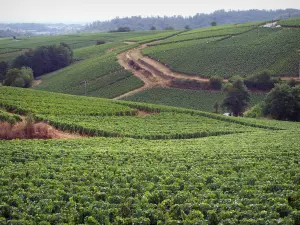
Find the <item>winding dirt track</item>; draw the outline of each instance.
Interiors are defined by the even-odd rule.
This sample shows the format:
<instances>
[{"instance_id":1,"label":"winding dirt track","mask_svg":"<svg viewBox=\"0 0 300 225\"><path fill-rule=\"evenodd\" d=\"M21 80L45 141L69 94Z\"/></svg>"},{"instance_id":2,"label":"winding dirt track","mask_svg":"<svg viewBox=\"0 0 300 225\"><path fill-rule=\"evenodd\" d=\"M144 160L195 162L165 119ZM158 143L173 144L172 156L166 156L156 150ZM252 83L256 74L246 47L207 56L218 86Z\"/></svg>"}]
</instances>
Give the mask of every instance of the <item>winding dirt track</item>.
<instances>
[{"instance_id":1,"label":"winding dirt track","mask_svg":"<svg viewBox=\"0 0 300 225\"><path fill-rule=\"evenodd\" d=\"M142 55L142 50L148 46L146 45L157 43L157 41L151 43L143 44L135 48L131 49L126 52L121 53L117 56L119 64L126 70L132 73L144 82L144 85L141 87L114 98L115 99L121 99L125 97L129 96L142 91L148 89L155 87L170 87L170 81L176 79L185 79L198 81L203 82L209 82L209 79L198 77L200 76L192 76L187 74L175 72L171 71L168 67L161 63L155 60L148 57ZM130 62L141 67L137 69L135 65L135 67L129 65Z\"/></svg>"}]
</instances>

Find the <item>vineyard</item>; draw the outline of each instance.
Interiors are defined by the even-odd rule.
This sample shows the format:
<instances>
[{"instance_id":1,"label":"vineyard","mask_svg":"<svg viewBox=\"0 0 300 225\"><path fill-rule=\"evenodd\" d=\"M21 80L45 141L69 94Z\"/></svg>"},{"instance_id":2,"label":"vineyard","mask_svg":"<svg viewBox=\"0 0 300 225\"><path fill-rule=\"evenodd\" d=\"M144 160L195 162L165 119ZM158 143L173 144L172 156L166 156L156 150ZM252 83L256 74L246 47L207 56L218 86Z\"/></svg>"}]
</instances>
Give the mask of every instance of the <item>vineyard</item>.
<instances>
[{"instance_id":1,"label":"vineyard","mask_svg":"<svg viewBox=\"0 0 300 225\"><path fill-rule=\"evenodd\" d=\"M184 90L180 89L166 88L152 88L154 89L147 90L125 98L123 99L126 100L140 102L145 102L149 103L173 106L187 108L205 111L211 112L214 111L213 105L217 102L221 104L225 96L225 93L218 91ZM256 93L250 92L251 106L253 106L263 100L266 94ZM221 108L218 110L223 111Z\"/></svg>"},{"instance_id":2,"label":"vineyard","mask_svg":"<svg viewBox=\"0 0 300 225\"><path fill-rule=\"evenodd\" d=\"M62 130L73 131L92 136L107 136L111 138L98 137L64 140L24 140L0 141L0 224L192 224L275 224L279 221L283 224L299 225L300 218L299 135L299 123L227 117L195 110L139 103L69 95L20 88L0 87L0 105L4 110L0 110L0 119L5 115L10 117L32 113L37 120L41 119ZM146 139L173 139L151 141Z\"/></svg>"},{"instance_id":3,"label":"vineyard","mask_svg":"<svg viewBox=\"0 0 300 225\"><path fill-rule=\"evenodd\" d=\"M226 78L236 75L243 76L248 76L260 72L265 69L269 69L274 76L297 76L298 72L298 61L300 56L297 51L300 47L299 43L300 37L300 30L296 29L268 28L255 28L248 32L238 35L232 35L223 37L219 37L214 40L211 38L206 40L204 39L199 43L195 40L153 46L143 49L143 54L158 60L163 63L169 66L172 70L185 73L197 75L204 77L210 77L216 75ZM184 33L179 36L189 36Z\"/></svg>"},{"instance_id":4,"label":"vineyard","mask_svg":"<svg viewBox=\"0 0 300 225\"><path fill-rule=\"evenodd\" d=\"M173 70L209 78L214 74L227 78L234 75L247 76L267 68L271 71L273 76L294 76L298 71L300 30L296 28L261 28L261 22L244 24L228 25L181 31L161 31L114 33L102 33L26 38L16 41L5 39L0 40L0 61L8 57L12 58L29 48L56 43L63 41L73 46L75 63L58 71L42 76L39 85L29 89L0 86L0 128L23 124L29 131L31 124L42 124L45 129L54 129L66 138L33 136L41 139L29 139L0 140L0 224L39 224L43 225L58 224L119 224L218 225L238 224L243 225L300 225L300 141L299 137L300 123L238 117L223 116L221 107L218 113L213 113L215 101L221 106L225 94L221 91L190 90L175 88L163 88L152 83L141 91L118 101L96 97L114 98L144 85L144 82L118 63L119 54L144 46L143 53L167 65ZM252 106L264 99L266 94L250 92ZM297 26L294 19L278 21L282 25ZM104 40L106 44L96 45L97 40ZM152 76L154 83L162 77ZM151 41L151 47L144 44Z\"/></svg>"},{"instance_id":5,"label":"vineyard","mask_svg":"<svg viewBox=\"0 0 300 225\"><path fill-rule=\"evenodd\" d=\"M107 139L101 138L61 141L21 141L0 141L1 168L0 179L0 223L73 224L261 224L275 224L279 221L283 224L299 224L300 209L299 194L299 138L296 132L282 131L269 133L263 132L230 135L219 137L210 137L205 139L152 141L129 139Z\"/></svg>"}]
</instances>

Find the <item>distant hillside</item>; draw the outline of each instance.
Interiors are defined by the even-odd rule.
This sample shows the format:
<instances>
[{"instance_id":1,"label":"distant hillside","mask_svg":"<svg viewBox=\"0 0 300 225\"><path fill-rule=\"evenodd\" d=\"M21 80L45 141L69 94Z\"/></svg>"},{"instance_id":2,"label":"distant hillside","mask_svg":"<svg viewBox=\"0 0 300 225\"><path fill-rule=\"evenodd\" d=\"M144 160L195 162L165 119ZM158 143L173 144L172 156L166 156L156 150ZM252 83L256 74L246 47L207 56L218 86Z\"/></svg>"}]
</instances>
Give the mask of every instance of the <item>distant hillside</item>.
<instances>
[{"instance_id":1,"label":"distant hillside","mask_svg":"<svg viewBox=\"0 0 300 225\"><path fill-rule=\"evenodd\" d=\"M183 29L187 25L191 28L198 28L208 26L214 21L218 24L228 24L241 23L253 21L263 21L267 20L280 19L292 17L300 17L300 9L259 10L253 9L252 10L242 11L231 11L219 10L214 12L210 14L199 13L193 16L185 17L178 15L170 17L158 17L150 17L142 18L141 16L137 16L121 18L116 18L109 21L96 21L89 24L85 26L84 31L106 31L115 30L119 27L129 27L133 30L149 30L153 25L157 29L164 29L170 26L174 27L176 29Z\"/></svg>"}]
</instances>

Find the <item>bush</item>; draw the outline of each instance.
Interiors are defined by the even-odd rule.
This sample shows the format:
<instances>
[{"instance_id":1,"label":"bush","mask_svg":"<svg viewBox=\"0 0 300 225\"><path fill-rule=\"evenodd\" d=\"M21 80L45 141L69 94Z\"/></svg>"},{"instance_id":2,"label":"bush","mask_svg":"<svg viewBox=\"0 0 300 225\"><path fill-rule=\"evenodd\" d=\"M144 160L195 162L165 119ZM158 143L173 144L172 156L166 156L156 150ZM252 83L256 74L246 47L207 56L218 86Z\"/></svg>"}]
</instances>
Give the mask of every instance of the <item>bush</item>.
<instances>
[{"instance_id":1,"label":"bush","mask_svg":"<svg viewBox=\"0 0 300 225\"><path fill-rule=\"evenodd\" d=\"M209 83L209 84L212 89L218 90L222 89L223 78L216 76L214 76L210 78Z\"/></svg>"},{"instance_id":2,"label":"bush","mask_svg":"<svg viewBox=\"0 0 300 225\"><path fill-rule=\"evenodd\" d=\"M263 115L264 107L265 107L263 103L260 103L252 107L249 111L245 112L244 116L246 117L253 118L259 118L263 117Z\"/></svg>"}]
</instances>

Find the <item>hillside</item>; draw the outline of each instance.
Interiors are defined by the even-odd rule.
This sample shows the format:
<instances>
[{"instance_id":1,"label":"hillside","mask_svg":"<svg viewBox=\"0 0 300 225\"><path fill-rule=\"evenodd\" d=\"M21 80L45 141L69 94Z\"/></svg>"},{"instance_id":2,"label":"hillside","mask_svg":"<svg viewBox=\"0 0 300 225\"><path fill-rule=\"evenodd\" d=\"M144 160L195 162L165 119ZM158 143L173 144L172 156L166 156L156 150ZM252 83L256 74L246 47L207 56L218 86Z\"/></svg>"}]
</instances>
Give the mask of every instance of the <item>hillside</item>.
<instances>
[{"instance_id":1,"label":"hillside","mask_svg":"<svg viewBox=\"0 0 300 225\"><path fill-rule=\"evenodd\" d=\"M0 140L0 203L0 223L23 224L39 223L96 224L270 224L280 221L284 224L298 224L300 214L299 199L299 159L299 123L226 117L195 110L97 98L67 95L56 93L6 87L0 87L0 104L3 108L2 114L15 115L11 113L27 114L31 112L37 120L43 120L64 131L75 131L88 136L80 138L64 140L16 140L8 141ZM147 140L149 139L170 139L168 140Z\"/></svg>"},{"instance_id":2,"label":"hillside","mask_svg":"<svg viewBox=\"0 0 300 225\"><path fill-rule=\"evenodd\" d=\"M211 112L215 102L221 103L225 93L212 91L208 84L210 77L217 75L223 77L226 84L228 78L236 75L246 77L259 73L267 69L273 77L287 77L285 81L291 77L298 78L300 54L298 55L300 35L300 31L297 27L298 17L284 20L276 21L274 27L265 27L266 22L250 22L242 24L222 25L197 29L174 31L153 31L114 33L101 33L46 37L37 37L19 40L4 39L0 41L0 47L8 50L19 49L23 51L30 47L34 47L46 44L53 44L62 41L73 45L75 62L71 65L62 69L43 76L35 82L34 89L70 94L148 102L195 109L199 109ZM262 100L265 94L251 90L251 106ZM95 45L97 40L107 41L102 45ZM279 23L281 27L276 27Z\"/></svg>"}]
</instances>

